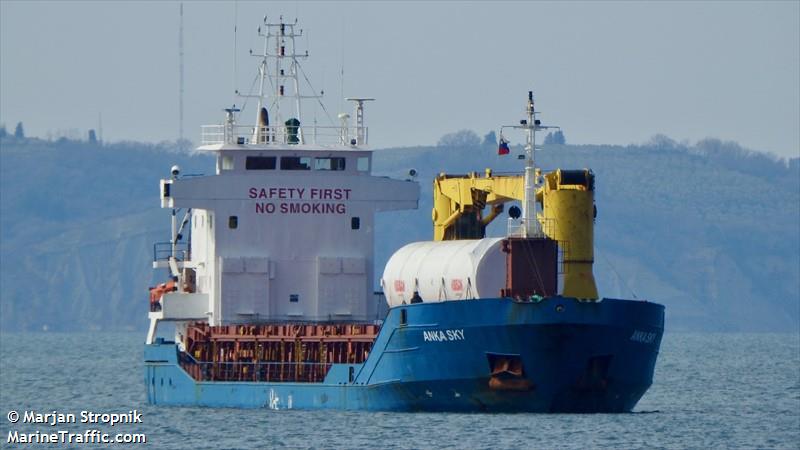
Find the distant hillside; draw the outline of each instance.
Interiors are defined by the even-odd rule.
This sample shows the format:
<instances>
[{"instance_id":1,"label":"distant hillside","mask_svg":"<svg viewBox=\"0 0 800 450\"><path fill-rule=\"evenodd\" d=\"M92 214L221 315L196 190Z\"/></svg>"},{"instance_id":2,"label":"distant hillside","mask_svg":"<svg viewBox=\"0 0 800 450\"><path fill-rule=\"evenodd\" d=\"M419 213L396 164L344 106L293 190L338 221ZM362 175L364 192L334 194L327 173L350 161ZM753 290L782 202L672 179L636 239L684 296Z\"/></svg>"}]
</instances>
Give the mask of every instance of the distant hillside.
<instances>
[{"instance_id":1,"label":"distant hillside","mask_svg":"<svg viewBox=\"0 0 800 450\"><path fill-rule=\"evenodd\" d=\"M601 294L608 297L642 298L667 304L668 329L774 331L800 329L800 166L713 139L691 146L680 145L664 137L657 137L641 147L550 145L536 155L543 168L592 168L597 176L596 274ZM184 173L214 173L214 163L210 157L171 151L166 147L129 142L104 146L62 139L54 143L34 139L18 140L5 138L0 144L0 325L3 330L73 329L144 329L146 325L146 288L155 281L150 265L153 243L168 238L168 214L158 207L158 179L167 176L170 165L180 164ZM380 214L377 228L376 265L379 274L392 251L410 241L430 239L431 179L437 172L464 173L491 167L497 172L519 170L519 161L512 156L498 157L493 146L423 147L376 150L375 173L405 178L409 168L416 168L423 191L419 210ZM502 233L505 216L490 228L494 234Z\"/></svg>"}]
</instances>

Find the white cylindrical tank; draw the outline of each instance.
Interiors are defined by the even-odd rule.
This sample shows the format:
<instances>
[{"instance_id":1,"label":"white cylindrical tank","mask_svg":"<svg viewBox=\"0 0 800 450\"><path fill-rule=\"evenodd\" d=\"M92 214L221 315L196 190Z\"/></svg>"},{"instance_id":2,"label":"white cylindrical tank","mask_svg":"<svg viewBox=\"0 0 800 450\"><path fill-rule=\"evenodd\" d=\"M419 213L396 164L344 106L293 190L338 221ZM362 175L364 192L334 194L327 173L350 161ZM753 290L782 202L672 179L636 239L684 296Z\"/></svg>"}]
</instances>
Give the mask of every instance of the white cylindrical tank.
<instances>
[{"instance_id":1,"label":"white cylindrical tank","mask_svg":"<svg viewBox=\"0 0 800 450\"><path fill-rule=\"evenodd\" d=\"M505 286L506 268L506 255L502 251L502 238L486 238L478 240L429 241L409 243L393 254L386 265L381 282L389 306L395 306L410 302L416 290L424 302L431 302L492 297L499 297L501 289Z\"/></svg>"}]
</instances>

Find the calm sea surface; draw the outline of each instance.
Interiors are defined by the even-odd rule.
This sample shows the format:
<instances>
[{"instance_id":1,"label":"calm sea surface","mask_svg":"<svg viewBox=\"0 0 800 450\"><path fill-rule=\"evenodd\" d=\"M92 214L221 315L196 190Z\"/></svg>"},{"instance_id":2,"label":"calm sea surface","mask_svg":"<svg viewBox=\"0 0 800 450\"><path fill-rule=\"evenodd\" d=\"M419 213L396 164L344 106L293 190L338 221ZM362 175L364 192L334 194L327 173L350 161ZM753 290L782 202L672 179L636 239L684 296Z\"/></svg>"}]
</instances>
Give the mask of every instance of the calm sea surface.
<instances>
[{"instance_id":1,"label":"calm sea surface","mask_svg":"<svg viewBox=\"0 0 800 450\"><path fill-rule=\"evenodd\" d=\"M151 448L381 448L800 448L800 334L667 334L664 339L653 385L632 414L603 415L371 413L367 412L287 411L154 407L147 406L142 379L142 334L86 333L87 334L0 334L0 448L15 448L6 442L10 431L50 433L62 429L80 433L93 427L105 432L145 433ZM79 415L84 410L105 413L133 410L143 411L143 424L103 425L71 424L52 427L41 424L10 424L6 417L10 410L48 412L53 410ZM19 445L21 448L41 448L49 445Z\"/></svg>"}]
</instances>

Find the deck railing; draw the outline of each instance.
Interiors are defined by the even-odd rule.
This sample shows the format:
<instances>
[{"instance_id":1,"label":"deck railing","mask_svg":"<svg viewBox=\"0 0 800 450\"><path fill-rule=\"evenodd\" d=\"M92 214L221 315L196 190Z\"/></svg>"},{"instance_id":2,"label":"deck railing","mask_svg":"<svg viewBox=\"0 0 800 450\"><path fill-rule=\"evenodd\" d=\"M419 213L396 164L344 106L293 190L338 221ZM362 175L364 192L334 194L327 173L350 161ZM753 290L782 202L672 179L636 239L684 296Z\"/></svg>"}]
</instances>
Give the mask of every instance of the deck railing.
<instances>
[{"instance_id":1,"label":"deck railing","mask_svg":"<svg viewBox=\"0 0 800 450\"><path fill-rule=\"evenodd\" d=\"M153 244L153 261L167 261L171 255L172 257L172 243L168 241L163 242L157 242ZM189 254L189 247L187 242L180 242L176 244L176 257L177 261L184 261L188 260Z\"/></svg>"},{"instance_id":2,"label":"deck railing","mask_svg":"<svg viewBox=\"0 0 800 450\"><path fill-rule=\"evenodd\" d=\"M298 126L266 126L258 127L251 125L203 125L201 129L201 144L206 145L225 144L258 145L316 144L321 145L366 145L368 141L368 127Z\"/></svg>"},{"instance_id":3,"label":"deck railing","mask_svg":"<svg viewBox=\"0 0 800 450\"><path fill-rule=\"evenodd\" d=\"M323 382L333 363L285 362L224 362L198 361L185 352L180 352L179 359L181 367L197 381L230 381L253 382Z\"/></svg>"},{"instance_id":4,"label":"deck railing","mask_svg":"<svg viewBox=\"0 0 800 450\"><path fill-rule=\"evenodd\" d=\"M533 233L528 237L547 237L554 236L556 231L556 223L554 219L538 219L534 225ZM507 226L507 235L511 237L521 237L525 236L525 226L524 222L512 219L509 219Z\"/></svg>"}]
</instances>

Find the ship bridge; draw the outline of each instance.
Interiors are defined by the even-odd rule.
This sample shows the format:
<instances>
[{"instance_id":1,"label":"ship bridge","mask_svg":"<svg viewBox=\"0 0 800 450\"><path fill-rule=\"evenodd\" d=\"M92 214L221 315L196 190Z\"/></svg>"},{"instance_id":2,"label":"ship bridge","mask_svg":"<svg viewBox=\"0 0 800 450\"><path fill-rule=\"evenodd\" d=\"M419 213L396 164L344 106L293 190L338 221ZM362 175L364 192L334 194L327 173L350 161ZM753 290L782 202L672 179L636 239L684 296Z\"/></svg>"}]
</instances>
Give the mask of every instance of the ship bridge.
<instances>
[{"instance_id":1,"label":"ship bridge","mask_svg":"<svg viewBox=\"0 0 800 450\"><path fill-rule=\"evenodd\" d=\"M294 38L300 35L290 23L264 24L265 44L259 68L260 86L256 95L239 95L257 98L255 121L249 125L239 123L241 110L235 106L225 109L224 120L218 124L202 126L200 152L210 152L217 158L214 176L181 176L179 168L174 167L170 178L160 180L161 206L172 210L172 237L167 247L154 250L154 267L170 269L171 281L151 290L151 330L147 341L153 338L158 320L170 320L185 323L206 319L210 325L288 322L369 322L378 319L378 309L385 303L374 298L374 268L375 212L417 208L420 188L417 182L372 176L372 152L368 146L368 130L364 123L364 105L373 98L346 98L354 104L353 116L342 112L328 127L302 121L301 100L318 97L299 94L299 59L307 56L294 51ZM276 89L267 102L265 87Z\"/></svg>"},{"instance_id":2,"label":"ship bridge","mask_svg":"<svg viewBox=\"0 0 800 450\"><path fill-rule=\"evenodd\" d=\"M216 175L184 178L177 176L161 181L161 207L188 211L189 257L178 266L179 277L192 282L185 292L208 304L204 311L210 324L249 323L276 321L366 321L376 318L378 305L373 296L374 213L381 211L417 208L420 187L416 182L371 176L371 151L358 145L283 144L222 144L204 145L201 150L217 153Z\"/></svg>"}]
</instances>

